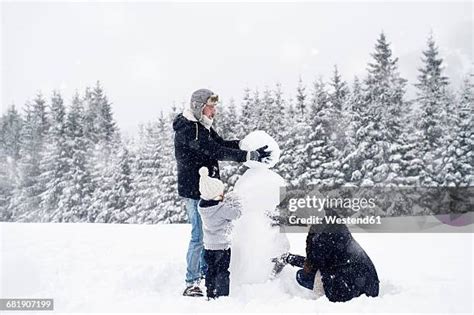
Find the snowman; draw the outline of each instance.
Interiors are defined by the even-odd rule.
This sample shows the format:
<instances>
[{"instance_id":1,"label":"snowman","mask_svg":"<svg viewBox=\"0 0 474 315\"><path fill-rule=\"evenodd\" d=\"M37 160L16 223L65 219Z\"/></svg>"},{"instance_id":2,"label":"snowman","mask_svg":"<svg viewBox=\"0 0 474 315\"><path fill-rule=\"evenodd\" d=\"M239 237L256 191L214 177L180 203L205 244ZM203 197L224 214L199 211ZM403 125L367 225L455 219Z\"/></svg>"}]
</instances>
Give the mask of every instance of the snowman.
<instances>
[{"instance_id":1,"label":"snowman","mask_svg":"<svg viewBox=\"0 0 474 315\"><path fill-rule=\"evenodd\" d=\"M251 151L266 145L271 154L266 163L254 161L248 161L244 164L249 168L235 184L234 193L240 198L242 205L242 217L235 222L233 232L231 268L232 282L235 285L261 283L266 281L271 277L274 264L271 259L289 251L289 242L285 234L281 233L278 226L272 226L272 220L267 214L274 211L280 200L280 188L286 185L282 177L270 169L278 162L280 155L280 149L275 140L264 131L254 131L246 136L240 143L241 149Z\"/></svg>"}]
</instances>

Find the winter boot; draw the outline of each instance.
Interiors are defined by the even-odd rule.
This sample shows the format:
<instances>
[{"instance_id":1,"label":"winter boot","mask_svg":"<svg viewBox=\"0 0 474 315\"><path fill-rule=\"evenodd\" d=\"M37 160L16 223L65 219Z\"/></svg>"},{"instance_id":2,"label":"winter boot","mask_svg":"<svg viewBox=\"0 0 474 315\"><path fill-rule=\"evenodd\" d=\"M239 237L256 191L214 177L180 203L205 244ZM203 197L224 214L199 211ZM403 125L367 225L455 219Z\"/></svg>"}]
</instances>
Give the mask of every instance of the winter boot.
<instances>
[{"instance_id":1,"label":"winter boot","mask_svg":"<svg viewBox=\"0 0 474 315\"><path fill-rule=\"evenodd\" d=\"M203 295L203 293L198 284L194 283L194 284L187 286L183 293L183 296L196 297L202 297Z\"/></svg>"}]
</instances>

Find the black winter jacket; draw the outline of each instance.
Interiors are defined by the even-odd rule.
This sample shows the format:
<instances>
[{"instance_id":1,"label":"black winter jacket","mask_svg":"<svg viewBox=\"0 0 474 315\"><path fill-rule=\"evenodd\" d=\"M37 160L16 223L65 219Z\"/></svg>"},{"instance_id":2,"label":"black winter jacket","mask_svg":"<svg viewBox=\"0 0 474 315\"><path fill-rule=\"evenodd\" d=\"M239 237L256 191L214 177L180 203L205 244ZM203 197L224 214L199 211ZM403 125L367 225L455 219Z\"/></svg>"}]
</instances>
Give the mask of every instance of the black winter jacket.
<instances>
[{"instance_id":1,"label":"black winter jacket","mask_svg":"<svg viewBox=\"0 0 474 315\"><path fill-rule=\"evenodd\" d=\"M340 302L347 301L362 294L373 297L378 296L379 290L379 281L376 270L370 258L353 237L348 229L345 225L328 224L322 227L313 225L307 237L306 244L306 249L307 257L305 261L305 273L315 274L320 269L325 294L330 301L335 302Z\"/></svg>"},{"instance_id":2,"label":"black winter jacket","mask_svg":"<svg viewBox=\"0 0 474 315\"><path fill-rule=\"evenodd\" d=\"M175 156L177 161L178 183L178 192L180 196L197 200L200 199L199 186L199 170L202 166L206 166L209 170L209 176L216 178L220 178L218 161L231 161L242 162L246 161L247 151L239 150L239 140L226 141L221 138L213 128L207 129L199 122L189 120L182 115L184 114L178 114L173 123L173 128L175 132L174 144L175 148Z\"/></svg>"}]
</instances>

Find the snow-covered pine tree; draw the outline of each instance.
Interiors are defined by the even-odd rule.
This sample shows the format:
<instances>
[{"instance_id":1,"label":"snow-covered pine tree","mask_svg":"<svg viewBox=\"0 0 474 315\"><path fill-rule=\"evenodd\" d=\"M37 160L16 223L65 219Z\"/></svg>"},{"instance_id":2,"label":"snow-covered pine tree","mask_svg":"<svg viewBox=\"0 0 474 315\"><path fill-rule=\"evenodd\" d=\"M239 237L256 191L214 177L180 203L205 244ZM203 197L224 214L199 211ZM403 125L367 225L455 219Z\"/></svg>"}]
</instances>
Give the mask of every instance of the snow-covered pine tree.
<instances>
[{"instance_id":1,"label":"snow-covered pine tree","mask_svg":"<svg viewBox=\"0 0 474 315\"><path fill-rule=\"evenodd\" d=\"M254 112L255 108L254 99L252 98L250 89L246 88L244 91L244 95L242 100L240 120L238 121L239 129L238 138L241 139L250 132L256 130L255 116Z\"/></svg>"},{"instance_id":2,"label":"snow-covered pine tree","mask_svg":"<svg viewBox=\"0 0 474 315\"><path fill-rule=\"evenodd\" d=\"M93 206L101 212L94 218L94 222L113 223L127 223L127 220L134 219L130 217L134 214L135 200L135 192L132 186L131 157L128 150L125 146L117 147L115 154L111 158L107 169L104 173L110 176L104 179L104 184L100 195L94 195L100 198L93 198ZM94 205L94 202L103 203Z\"/></svg>"},{"instance_id":3,"label":"snow-covered pine tree","mask_svg":"<svg viewBox=\"0 0 474 315\"><path fill-rule=\"evenodd\" d=\"M125 146L120 148L119 149L117 155L117 162L113 164L117 167L114 173L114 185L112 191L111 201L113 210L110 222L119 223L125 223L130 217L132 212L128 211L135 206L135 199L136 195L132 185L132 177L131 168L132 160L128 150Z\"/></svg>"},{"instance_id":4,"label":"snow-covered pine tree","mask_svg":"<svg viewBox=\"0 0 474 315\"><path fill-rule=\"evenodd\" d=\"M232 140L239 139L239 130L244 129L240 127L240 115L237 110L236 105L234 99L230 99L229 103L222 106L222 110L217 114L221 117L220 120L220 127L219 134L223 139L228 140ZM225 185L227 189L231 190L239 176L238 172L239 170L239 164L233 162L227 161L219 162L221 179Z\"/></svg>"},{"instance_id":5,"label":"snow-covered pine tree","mask_svg":"<svg viewBox=\"0 0 474 315\"><path fill-rule=\"evenodd\" d=\"M310 102L310 113L315 114L323 108L327 107L329 102L329 97L328 93L326 89L326 85L323 80L323 79L320 75L318 78L314 80L312 87ZM311 115L308 116L311 117Z\"/></svg>"},{"instance_id":6,"label":"snow-covered pine tree","mask_svg":"<svg viewBox=\"0 0 474 315\"><path fill-rule=\"evenodd\" d=\"M363 155L358 151L360 147L360 140L357 136L357 131L363 126L363 112L365 109L365 98L362 83L359 78L355 75L352 85L352 89L349 94L346 106L343 111L343 117L342 117L344 124L348 127L344 128L347 141L347 145L343 152L343 170L345 177L345 182L358 181L361 176L360 171L357 170L357 166L362 162L359 160Z\"/></svg>"},{"instance_id":7,"label":"snow-covered pine tree","mask_svg":"<svg viewBox=\"0 0 474 315\"><path fill-rule=\"evenodd\" d=\"M288 122L295 123L297 119L297 113L295 109L294 102L294 101L292 97L289 97L287 103L288 105L286 113L287 119ZM293 125L292 123L291 125Z\"/></svg>"},{"instance_id":8,"label":"snow-covered pine tree","mask_svg":"<svg viewBox=\"0 0 474 315\"><path fill-rule=\"evenodd\" d=\"M51 221L56 222L84 222L88 221L88 215L87 211L91 201L91 197L93 190L90 172L87 167L87 158L88 154L87 147L87 140L84 133L85 123L85 117L83 101L77 92L73 96L71 105L66 117L66 129L68 168L67 174L65 174L62 193L56 211L51 214Z\"/></svg>"},{"instance_id":9,"label":"snow-covered pine tree","mask_svg":"<svg viewBox=\"0 0 474 315\"><path fill-rule=\"evenodd\" d=\"M10 166L7 162L10 160L7 156L3 147L5 146L4 144L3 128L0 128L0 190L0 222L5 221L9 221L11 217L11 214L8 210L10 199L12 195L13 187L12 182L9 177L9 170ZM3 114L0 118L0 126L4 125L3 121L4 119Z\"/></svg>"},{"instance_id":10,"label":"snow-covered pine tree","mask_svg":"<svg viewBox=\"0 0 474 315\"><path fill-rule=\"evenodd\" d=\"M306 158L307 172L302 176L307 178L308 183L326 188L334 188L344 183L344 176L342 172L341 156L342 152L338 147L344 135L341 131L340 121L341 117L341 108L346 100L347 90L346 83L341 80L336 67L331 83L333 93L327 93L325 84L320 77L313 84L312 98L308 122L311 130L307 137L306 143L304 149Z\"/></svg>"},{"instance_id":11,"label":"snow-covered pine tree","mask_svg":"<svg viewBox=\"0 0 474 315\"><path fill-rule=\"evenodd\" d=\"M98 119L99 111L99 105L96 98L95 100L93 97L92 89L88 86L85 90L83 100L82 99L83 105L83 116L84 114L83 120L84 124L83 129L84 138L89 142L88 145L92 146L99 142L98 132L96 122Z\"/></svg>"},{"instance_id":12,"label":"snow-covered pine tree","mask_svg":"<svg viewBox=\"0 0 474 315\"><path fill-rule=\"evenodd\" d=\"M260 93L258 89L255 89L252 96L250 88L245 88L243 97L240 114L238 115L239 119L236 124L237 126L237 138L242 139L251 132L262 128L265 123L265 105L263 101L260 97ZM223 169L222 178L228 189L232 189L233 185L244 171L246 167L241 164L234 166L234 163L225 163Z\"/></svg>"},{"instance_id":13,"label":"snow-covered pine tree","mask_svg":"<svg viewBox=\"0 0 474 315\"><path fill-rule=\"evenodd\" d=\"M49 127L45 100L40 92L35 98L32 103L27 103L26 108L26 116L22 131L21 138L20 159L18 163L18 177L15 183L14 195L11 200L10 206L14 220L23 221L32 221L36 218L30 217L31 213L40 207L40 196L44 190L39 179L40 173L40 163L44 149L45 138Z\"/></svg>"},{"instance_id":14,"label":"snow-covered pine tree","mask_svg":"<svg viewBox=\"0 0 474 315\"><path fill-rule=\"evenodd\" d=\"M141 154L142 150L145 146L147 135L147 125L139 122L137 136L131 138L131 140L125 143L127 149L129 154L130 159L131 179L131 189L133 197L133 205L126 210L129 215L129 219L127 219L125 223L139 223L137 219L139 214L137 204L138 193L136 181L138 177L139 172L139 168L141 165Z\"/></svg>"},{"instance_id":15,"label":"snow-covered pine tree","mask_svg":"<svg viewBox=\"0 0 474 315\"><path fill-rule=\"evenodd\" d=\"M114 148L118 145L120 145L120 134L113 116L111 104L108 99L99 81L97 81L96 85L91 93L93 107L98 111L96 116L95 127L97 133L98 143L102 151L109 152L113 152Z\"/></svg>"},{"instance_id":16,"label":"snow-covered pine tree","mask_svg":"<svg viewBox=\"0 0 474 315\"><path fill-rule=\"evenodd\" d=\"M90 202L87 206L87 222L109 222L110 219L114 210L112 202L113 187L115 183L114 178L114 174L117 170L116 163L117 161L112 154L107 160L107 162L94 158L90 160L90 156L88 159L87 168L91 178L91 183L93 190L90 198Z\"/></svg>"},{"instance_id":17,"label":"snow-covered pine tree","mask_svg":"<svg viewBox=\"0 0 474 315\"><path fill-rule=\"evenodd\" d=\"M259 89L254 89L252 96L250 91L247 87L244 91L244 96L242 102L241 110L238 123L239 127L238 139L243 139L248 134L256 130L264 129L266 125L268 125L267 121L268 117L266 112L267 108L265 101L265 99L261 99ZM246 169L246 167L242 164L237 164L230 162L232 163L225 163L223 177L228 189L231 190L236 182Z\"/></svg>"},{"instance_id":18,"label":"snow-covered pine tree","mask_svg":"<svg viewBox=\"0 0 474 315\"><path fill-rule=\"evenodd\" d=\"M441 171L447 147L447 135L448 133L447 118L448 96L447 97L448 78L442 74L442 65L443 59L439 57L439 52L431 34L427 41L427 49L423 51L423 55L422 59L423 65L419 70L418 83L414 85L417 87L417 99L420 109L420 115L417 126L420 132L421 139L418 140L420 150L419 155L424 162L424 166L420 173L420 184L423 186L441 186L445 180L445 175Z\"/></svg>"},{"instance_id":19,"label":"snow-covered pine tree","mask_svg":"<svg viewBox=\"0 0 474 315\"><path fill-rule=\"evenodd\" d=\"M84 134L89 143L88 145L95 159L102 159L107 160L111 152L113 152L114 148L120 141L120 136L114 120L111 105L99 81L97 81L95 87L92 89L88 87L86 89L84 98L85 114L84 122L85 122Z\"/></svg>"},{"instance_id":20,"label":"snow-covered pine tree","mask_svg":"<svg viewBox=\"0 0 474 315\"><path fill-rule=\"evenodd\" d=\"M20 157L21 139L21 131L23 124L23 120L15 105L11 105L6 112L2 117L0 125L0 150L3 150L4 156L9 157L15 161L18 161Z\"/></svg>"},{"instance_id":21,"label":"snow-covered pine tree","mask_svg":"<svg viewBox=\"0 0 474 315\"><path fill-rule=\"evenodd\" d=\"M223 123L223 138L225 135L225 139L238 139L238 128L237 128L240 117L237 110L235 100L231 97L228 104L223 106L222 110L225 114L225 123Z\"/></svg>"},{"instance_id":22,"label":"snow-covered pine tree","mask_svg":"<svg viewBox=\"0 0 474 315\"><path fill-rule=\"evenodd\" d=\"M259 123L257 127L258 129L266 131L270 136L274 137L276 136L273 131L272 127L273 123L273 118L274 118L271 114L272 110L274 106L274 99L271 90L266 86L263 92L263 97L261 103L261 108L260 119Z\"/></svg>"},{"instance_id":23,"label":"snow-covered pine tree","mask_svg":"<svg viewBox=\"0 0 474 315\"><path fill-rule=\"evenodd\" d=\"M340 151L344 150L347 146L347 142L344 130L346 126L343 117L343 109L345 109L348 100L347 100L349 93L349 89L346 82L342 78L338 70L337 65L335 65L333 75L329 84L331 88L331 92L329 94L329 101L331 105L332 116L330 124L327 128L331 128L332 140L334 146Z\"/></svg>"},{"instance_id":24,"label":"snow-covered pine tree","mask_svg":"<svg viewBox=\"0 0 474 315\"><path fill-rule=\"evenodd\" d=\"M101 142L103 142L107 148L111 149L120 139L120 135L113 116L111 104L108 99L103 90L99 82L97 84L93 91L93 97L99 102L100 106L99 105L100 114L98 124L98 129Z\"/></svg>"},{"instance_id":25,"label":"snow-covered pine tree","mask_svg":"<svg viewBox=\"0 0 474 315\"><path fill-rule=\"evenodd\" d=\"M155 222L164 223L182 223L186 222L187 214L182 201L182 198L177 195L177 166L174 154L174 141L172 125L172 121L177 114L176 109L172 109L171 113L167 115L161 114L159 127L162 141L161 159L160 168L158 171L158 175L160 179L159 186L159 190L160 194L158 207L159 211Z\"/></svg>"},{"instance_id":26,"label":"snow-covered pine tree","mask_svg":"<svg viewBox=\"0 0 474 315\"><path fill-rule=\"evenodd\" d=\"M160 187L161 180L159 171L161 167L162 159L163 144L162 139L160 123L164 125L164 120L157 120L147 124L144 128L144 137L138 149L134 167L133 184L133 189L136 193L135 211L128 223L154 223L159 213Z\"/></svg>"},{"instance_id":27,"label":"snow-covered pine tree","mask_svg":"<svg viewBox=\"0 0 474 315\"><path fill-rule=\"evenodd\" d=\"M238 127L238 119L235 101L232 97L228 103L220 102L216 109L217 109L217 114L214 118L214 121L212 127L222 138L227 139L237 139Z\"/></svg>"},{"instance_id":28,"label":"snow-covered pine tree","mask_svg":"<svg viewBox=\"0 0 474 315\"><path fill-rule=\"evenodd\" d=\"M62 97L59 92L54 91L51 99L50 114L50 122L51 126L46 136L45 151L42 157L40 168L41 170L40 180L45 189L41 197L41 207L37 209L38 213L38 221L50 222L50 216L58 207L59 200L63 190L66 176L68 172L69 164L68 149L66 131L66 111Z\"/></svg>"},{"instance_id":29,"label":"snow-covered pine tree","mask_svg":"<svg viewBox=\"0 0 474 315\"><path fill-rule=\"evenodd\" d=\"M88 220L93 223L101 212L111 212L115 210L112 200L113 189L115 184L112 179L113 173L117 168L118 160L112 157L121 150L122 145L119 133L114 120L111 106L99 81L97 81L96 86L92 89L86 89L85 99L84 100L87 105L85 117L87 122L86 135L88 154L87 163L93 186L93 194L88 212ZM93 135L89 132L96 132Z\"/></svg>"},{"instance_id":30,"label":"snow-covered pine tree","mask_svg":"<svg viewBox=\"0 0 474 315\"><path fill-rule=\"evenodd\" d=\"M371 186L375 184L387 185L391 183L400 167L399 155L403 141L404 120L405 106L404 99L406 80L400 77L398 70L398 58L392 57L392 51L383 31L377 40L375 51L372 55L373 61L368 64L368 75L364 82L366 101L366 111L364 111L363 124L356 134L360 139L360 147L357 151L362 154L361 163L354 171L360 178L359 183L364 186Z\"/></svg>"},{"instance_id":31,"label":"snow-covered pine tree","mask_svg":"<svg viewBox=\"0 0 474 315\"><path fill-rule=\"evenodd\" d=\"M14 184L17 178L17 163L20 158L21 138L23 121L21 116L16 109L14 105L13 105L8 108L6 113L0 117L0 165L2 166L0 169L0 221L9 221L12 219L12 215L10 205L10 200L12 197L14 188Z\"/></svg>"},{"instance_id":32,"label":"snow-covered pine tree","mask_svg":"<svg viewBox=\"0 0 474 315\"><path fill-rule=\"evenodd\" d=\"M276 83L275 89L273 95L274 102L269 114L268 114L271 118L271 123L269 127L269 132L275 139L279 143L286 138L287 127L287 123L285 109L285 102L283 96L282 87L280 83Z\"/></svg>"},{"instance_id":33,"label":"snow-covered pine tree","mask_svg":"<svg viewBox=\"0 0 474 315\"><path fill-rule=\"evenodd\" d=\"M250 120L253 127L258 130L262 128L264 120L265 120L265 105L263 101L260 96L260 92L257 87L253 93L252 102L252 106L250 109L251 111L247 114L250 114ZM254 130L246 129L248 130L246 134L245 135Z\"/></svg>"},{"instance_id":34,"label":"snow-covered pine tree","mask_svg":"<svg viewBox=\"0 0 474 315\"><path fill-rule=\"evenodd\" d=\"M421 138L421 134L418 128L416 127L418 115L417 108L413 108L414 102L409 100L406 105L412 107L406 116L406 124L404 132L402 135L404 144L400 148L400 169L396 172L397 176L393 179L393 183L399 186L417 186L419 183L419 177L424 165L423 158L420 152L419 142Z\"/></svg>"},{"instance_id":35,"label":"snow-covered pine tree","mask_svg":"<svg viewBox=\"0 0 474 315\"><path fill-rule=\"evenodd\" d=\"M298 116L300 121L304 119L306 111L306 94L305 89L306 89L303 83L302 77L300 75L299 79L296 92L296 106L295 110L298 114L300 116Z\"/></svg>"},{"instance_id":36,"label":"snow-covered pine tree","mask_svg":"<svg viewBox=\"0 0 474 315\"><path fill-rule=\"evenodd\" d=\"M286 139L279 143L281 151L280 161L276 165L275 167L277 171L285 180L290 188L298 189L302 189L306 188L310 180L308 176L308 164L307 166L308 156L307 147L308 139L311 129L310 125L304 120L293 123L293 125L284 125L287 130L286 135Z\"/></svg>"},{"instance_id":37,"label":"snow-covered pine tree","mask_svg":"<svg viewBox=\"0 0 474 315\"><path fill-rule=\"evenodd\" d=\"M465 78L461 89L458 110L458 128L456 131L456 138L458 141L458 145L456 149L456 153L458 157L457 163L455 171L461 173L459 185L463 187L467 186L471 187L474 186L474 167L473 163L474 147L474 86L473 79L474 75L471 75Z\"/></svg>"},{"instance_id":38,"label":"snow-covered pine tree","mask_svg":"<svg viewBox=\"0 0 474 315\"><path fill-rule=\"evenodd\" d=\"M307 121L306 117L301 117L301 107L299 112L296 110L292 99L290 98L287 103L286 111L284 114L284 123L281 130L284 130L283 137L279 143L281 151L280 161L275 166L277 172L283 176L290 188L302 189L306 187L309 181L308 174L308 153L306 149L311 128ZM299 96L303 95L303 89L299 89L302 94ZM302 88L302 83L300 79L300 84Z\"/></svg>"},{"instance_id":39,"label":"snow-covered pine tree","mask_svg":"<svg viewBox=\"0 0 474 315\"><path fill-rule=\"evenodd\" d=\"M347 98L349 91L347 84L342 78L338 70L337 65L334 65L334 69L330 84L332 90L329 96L329 99L331 103L333 108L338 111L342 111L346 104Z\"/></svg>"},{"instance_id":40,"label":"snow-covered pine tree","mask_svg":"<svg viewBox=\"0 0 474 315\"><path fill-rule=\"evenodd\" d=\"M473 85L468 76L464 80L459 92L456 108L452 114L453 118L452 130L452 134L449 138L447 146L447 150L443 165L443 173L446 177L445 185L450 186L463 187L474 186L474 160L473 156L474 148L474 125L473 121L474 113L474 96Z\"/></svg>"}]
</instances>

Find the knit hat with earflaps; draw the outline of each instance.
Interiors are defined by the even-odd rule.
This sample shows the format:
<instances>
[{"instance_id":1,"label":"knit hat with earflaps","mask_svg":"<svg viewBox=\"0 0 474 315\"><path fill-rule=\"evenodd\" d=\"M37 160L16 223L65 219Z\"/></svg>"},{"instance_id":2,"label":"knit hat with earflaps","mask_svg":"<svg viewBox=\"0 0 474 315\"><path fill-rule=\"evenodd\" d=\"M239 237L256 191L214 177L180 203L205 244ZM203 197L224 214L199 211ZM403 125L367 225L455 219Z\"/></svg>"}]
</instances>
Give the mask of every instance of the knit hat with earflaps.
<instances>
[{"instance_id":1,"label":"knit hat with earflaps","mask_svg":"<svg viewBox=\"0 0 474 315\"><path fill-rule=\"evenodd\" d=\"M224 190L224 186L223 182L216 178L209 177L209 172L207 167L201 167L199 170L200 178L199 185L199 189L202 199L207 200L220 200L223 194Z\"/></svg>"},{"instance_id":2,"label":"knit hat with earflaps","mask_svg":"<svg viewBox=\"0 0 474 315\"><path fill-rule=\"evenodd\" d=\"M190 104L190 108L194 116L198 121L201 120L203 107L205 106L208 100L211 96L215 96L218 98L211 90L205 89L201 89L194 91L191 97Z\"/></svg>"}]
</instances>

